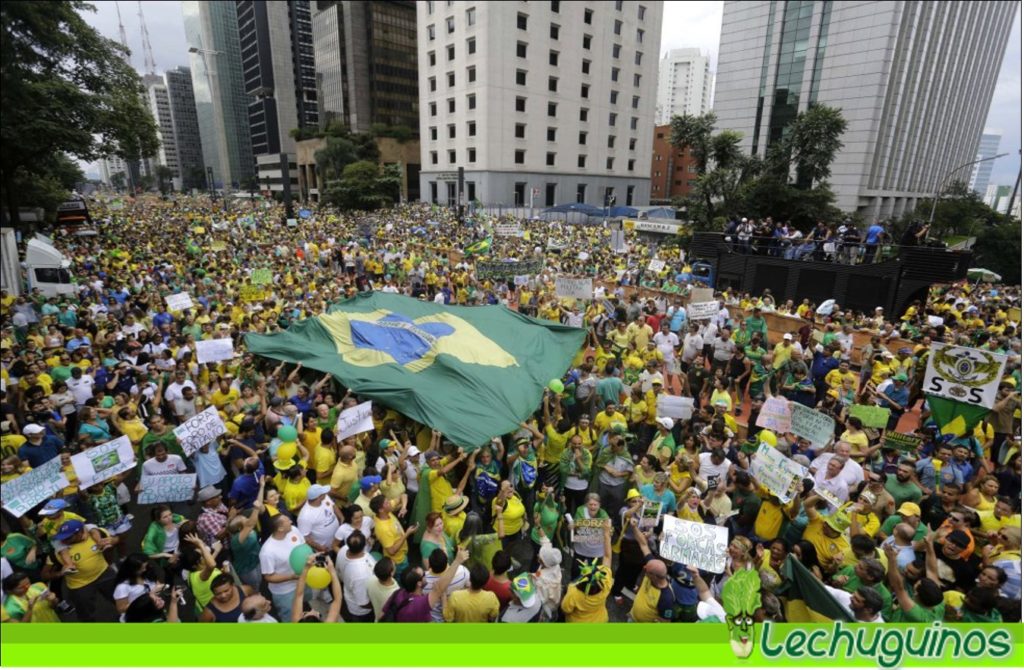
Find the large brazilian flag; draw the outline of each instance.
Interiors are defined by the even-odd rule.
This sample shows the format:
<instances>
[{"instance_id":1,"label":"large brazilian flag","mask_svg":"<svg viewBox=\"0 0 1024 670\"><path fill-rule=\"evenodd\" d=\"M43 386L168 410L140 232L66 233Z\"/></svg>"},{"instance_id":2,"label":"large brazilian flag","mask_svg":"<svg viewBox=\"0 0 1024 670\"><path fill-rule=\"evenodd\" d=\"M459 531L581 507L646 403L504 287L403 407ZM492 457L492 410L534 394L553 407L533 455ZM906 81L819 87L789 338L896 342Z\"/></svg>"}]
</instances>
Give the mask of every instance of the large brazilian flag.
<instances>
[{"instance_id":1,"label":"large brazilian flag","mask_svg":"<svg viewBox=\"0 0 1024 670\"><path fill-rule=\"evenodd\" d=\"M399 295L374 292L362 294L331 306L328 313L298 322L284 332L271 335L247 334L246 343L252 353L332 374L358 394L392 408L439 431L460 447L476 447L515 429L538 406L543 389L552 378L560 378L583 343L586 331L521 315L500 306L461 307L425 302Z\"/></svg>"},{"instance_id":2,"label":"large brazilian flag","mask_svg":"<svg viewBox=\"0 0 1024 670\"><path fill-rule=\"evenodd\" d=\"M785 612L787 621L791 623L844 621L851 623L852 619L840 603L827 591L822 583L798 560L793 555L789 555L781 567L780 574L784 582L778 592L785 597Z\"/></svg>"}]
</instances>

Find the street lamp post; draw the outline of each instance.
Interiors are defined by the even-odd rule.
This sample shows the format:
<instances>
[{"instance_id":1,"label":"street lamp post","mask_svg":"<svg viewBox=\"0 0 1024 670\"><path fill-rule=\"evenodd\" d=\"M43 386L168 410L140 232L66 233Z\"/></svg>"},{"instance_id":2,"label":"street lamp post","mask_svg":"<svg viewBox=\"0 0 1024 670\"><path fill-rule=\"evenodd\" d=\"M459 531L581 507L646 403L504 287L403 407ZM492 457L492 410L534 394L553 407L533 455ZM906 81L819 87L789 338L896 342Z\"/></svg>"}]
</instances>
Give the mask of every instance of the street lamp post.
<instances>
[{"instance_id":1,"label":"street lamp post","mask_svg":"<svg viewBox=\"0 0 1024 670\"><path fill-rule=\"evenodd\" d=\"M949 177L965 167L979 163L997 159L1009 155L1006 153L970 161L956 167L946 174L940 182L937 187L933 200L931 211L929 218L928 225L931 226L934 220L937 203L939 196Z\"/></svg>"}]
</instances>

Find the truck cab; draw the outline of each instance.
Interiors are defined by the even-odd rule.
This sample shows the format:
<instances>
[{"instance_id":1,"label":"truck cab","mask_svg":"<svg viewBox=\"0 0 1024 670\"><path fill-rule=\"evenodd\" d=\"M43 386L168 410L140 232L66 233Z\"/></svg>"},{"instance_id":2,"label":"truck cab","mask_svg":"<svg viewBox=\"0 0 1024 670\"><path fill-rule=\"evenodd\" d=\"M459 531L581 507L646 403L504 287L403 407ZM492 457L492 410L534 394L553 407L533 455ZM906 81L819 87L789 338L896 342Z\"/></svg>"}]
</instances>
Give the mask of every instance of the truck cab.
<instances>
[{"instance_id":1,"label":"truck cab","mask_svg":"<svg viewBox=\"0 0 1024 670\"><path fill-rule=\"evenodd\" d=\"M48 297L54 297L62 295L76 295L77 287L73 282L70 267L71 263L69 259L56 249L51 240L43 235L38 234L27 242L24 264L27 274L29 291L37 287L42 294Z\"/></svg>"}]
</instances>

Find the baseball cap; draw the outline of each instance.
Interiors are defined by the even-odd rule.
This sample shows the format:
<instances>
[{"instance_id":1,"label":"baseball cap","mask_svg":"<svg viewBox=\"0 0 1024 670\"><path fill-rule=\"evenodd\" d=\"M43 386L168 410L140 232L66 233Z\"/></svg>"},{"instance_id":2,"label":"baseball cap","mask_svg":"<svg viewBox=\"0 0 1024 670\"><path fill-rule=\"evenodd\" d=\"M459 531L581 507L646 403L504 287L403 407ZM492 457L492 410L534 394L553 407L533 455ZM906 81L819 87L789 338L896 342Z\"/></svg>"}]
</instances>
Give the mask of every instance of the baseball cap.
<instances>
[{"instance_id":1,"label":"baseball cap","mask_svg":"<svg viewBox=\"0 0 1024 670\"><path fill-rule=\"evenodd\" d=\"M422 453L417 446L413 445L408 449L407 455L410 457L416 457Z\"/></svg>"},{"instance_id":2,"label":"baseball cap","mask_svg":"<svg viewBox=\"0 0 1024 670\"><path fill-rule=\"evenodd\" d=\"M952 543L965 548L970 545L970 538L966 533L960 530L955 530L946 535L946 542Z\"/></svg>"},{"instance_id":3,"label":"baseball cap","mask_svg":"<svg viewBox=\"0 0 1024 670\"><path fill-rule=\"evenodd\" d=\"M921 516L921 509L916 503L908 502L903 502L897 510L897 514L908 516Z\"/></svg>"},{"instance_id":4,"label":"baseball cap","mask_svg":"<svg viewBox=\"0 0 1024 670\"><path fill-rule=\"evenodd\" d=\"M29 435L43 433L45 432L45 428L38 424L34 423L30 423L25 426L22 430L23 435Z\"/></svg>"},{"instance_id":5,"label":"baseball cap","mask_svg":"<svg viewBox=\"0 0 1024 670\"><path fill-rule=\"evenodd\" d=\"M360 488L365 491L370 490L373 486L381 484L382 478L379 476L377 476L365 476L360 479Z\"/></svg>"},{"instance_id":6,"label":"baseball cap","mask_svg":"<svg viewBox=\"0 0 1024 670\"><path fill-rule=\"evenodd\" d=\"M311 501L324 495L330 492L331 488L325 485L315 484L310 486L307 492L307 500Z\"/></svg>"},{"instance_id":7,"label":"baseball cap","mask_svg":"<svg viewBox=\"0 0 1024 670\"><path fill-rule=\"evenodd\" d=\"M792 340L793 338L791 333L787 333L783 335L783 339L786 340Z\"/></svg>"},{"instance_id":8,"label":"baseball cap","mask_svg":"<svg viewBox=\"0 0 1024 670\"><path fill-rule=\"evenodd\" d=\"M901 373L899 374L898 374L893 377L893 381L900 382L907 382L908 378L905 374Z\"/></svg>"},{"instance_id":9,"label":"baseball cap","mask_svg":"<svg viewBox=\"0 0 1024 670\"><path fill-rule=\"evenodd\" d=\"M39 512L40 515L48 516L56 514L67 507L67 502L61 498L55 498L46 503L46 504Z\"/></svg>"},{"instance_id":10,"label":"baseball cap","mask_svg":"<svg viewBox=\"0 0 1024 670\"><path fill-rule=\"evenodd\" d=\"M379 448L383 450L387 448L392 444L392 440L386 438L382 438L378 443Z\"/></svg>"},{"instance_id":11,"label":"baseball cap","mask_svg":"<svg viewBox=\"0 0 1024 670\"><path fill-rule=\"evenodd\" d=\"M673 419L666 417L660 417L655 420L660 424L660 425L669 430L673 427L674 423Z\"/></svg>"},{"instance_id":12,"label":"baseball cap","mask_svg":"<svg viewBox=\"0 0 1024 670\"><path fill-rule=\"evenodd\" d=\"M632 488L627 492L625 500L631 500L636 498L640 498L642 497L640 493L636 488Z\"/></svg>"},{"instance_id":13,"label":"baseball cap","mask_svg":"<svg viewBox=\"0 0 1024 670\"><path fill-rule=\"evenodd\" d=\"M650 379L652 385L655 384L664 385L664 379L662 373L657 373L652 375Z\"/></svg>"},{"instance_id":14,"label":"baseball cap","mask_svg":"<svg viewBox=\"0 0 1024 670\"><path fill-rule=\"evenodd\" d=\"M212 485L201 488L197 495L198 502L205 502L222 495L221 490Z\"/></svg>"},{"instance_id":15,"label":"baseball cap","mask_svg":"<svg viewBox=\"0 0 1024 670\"><path fill-rule=\"evenodd\" d=\"M70 538L80 531L84 528L84 523L78 520L69 520L62 524L53 538L62 542Z\"/></svg>"},{"instance_id":16,"label":"baseball cap","mask_svg":"<svg viewBox=\"0 0 1024 670\"><path fill-rule=\"evenodd\" d=\"M430 450L424 454L426 462L428 462L431 460L440 458L440 453L435 450Z\"/></svg>"}]
</instances>

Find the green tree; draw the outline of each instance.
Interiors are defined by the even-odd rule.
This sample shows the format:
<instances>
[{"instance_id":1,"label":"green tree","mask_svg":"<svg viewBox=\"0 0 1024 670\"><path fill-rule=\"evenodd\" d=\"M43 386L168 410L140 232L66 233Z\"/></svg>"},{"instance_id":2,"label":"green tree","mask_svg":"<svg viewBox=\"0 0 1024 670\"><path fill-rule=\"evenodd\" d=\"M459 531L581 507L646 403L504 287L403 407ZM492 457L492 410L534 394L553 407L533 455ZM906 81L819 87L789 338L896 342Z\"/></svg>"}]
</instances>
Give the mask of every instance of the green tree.
<instances>
[{"instance_id":1,"label":"green tree","mask_svg":"<svg viewBox=\"0 0 1024 670\"><path fill-rule=\"evenodd\" d=\"M125 190L126 186L126 174L123 172L118 172L110 175L111 186L120 192Z\"/></svg>"},{"instance_id":2,"label":"green tree","mask_svg":"<svg viewBox=\"0 0 1024 670\"><path fill-rule=\"evenodd\" d=\"M363 160L351 163L344 168L341 178L327 183L325 188L324 201L328 204L347 210L374 210L393 203L397 201L401 185L401 168L397 165L380 166L376 162Z\"/></svg>"},{"instance_id":3,"label":"green tree","mask_svg":"<svg viewBox=\"0 0 1024 670\"><path fill-rule=\"evenodd\" d=\"M164 165L157 165L155 169L155 175L160 193L166 195L169 191L173 190L173 177L174 173L172 169Z\"/></svg>"},{"instance_id":4,"label":"green tree","mask_svg":"<svg viewBox=\"0 0 1024 670\"><path fill-rule=\"evenodd\" d=\"M1021 269L1022 246L1021 241L1022 230L1020 219L1015 219L1008 221L1001 215L995 214L1004 220L995 224L986 224L978 233L976 242L973 248L974 254L972 265L989 269L1001 275L1003 283L1010 285L1020 285L1022 276Z\"/></svg>"},{"instance_id":5,"label":"green tree","mask_svg":"<svg viewBox=\"0 0 1024 670\"><path fill-rule=\"evenodd\" d=\"M125 59L126 50L88 25L80 14L95 8L80 0L66 0L41 3L28 0L10 0L0 4L0 83L3 93L0 103L0 140L5 148L0 154L0 188L10 221L19 223L18 208L24 194L20 187L24 179L47 179L59 154L89 161L108 154L131 158L155 154L159 148L155 124L143 101L143 82Z\"/></svg>"}]
</instances>

